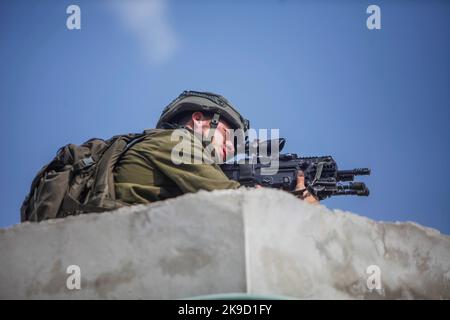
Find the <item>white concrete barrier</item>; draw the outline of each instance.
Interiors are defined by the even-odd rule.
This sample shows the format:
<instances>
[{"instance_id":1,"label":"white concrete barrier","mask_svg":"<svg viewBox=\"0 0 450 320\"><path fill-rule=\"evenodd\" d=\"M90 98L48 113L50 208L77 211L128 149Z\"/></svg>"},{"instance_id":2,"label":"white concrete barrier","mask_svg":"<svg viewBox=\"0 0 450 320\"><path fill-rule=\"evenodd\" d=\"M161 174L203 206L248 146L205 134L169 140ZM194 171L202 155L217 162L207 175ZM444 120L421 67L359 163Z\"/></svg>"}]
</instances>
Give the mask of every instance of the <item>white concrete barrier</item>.
<instances>
[{"instance_id":1,"label":"white concrete barrier","mask_svg":"<svg viewBox=\"0 0 450 320\"><path fill-rule=\"evenodd\" d=\"M38 223L25 223L0 231L0 299L114 299L118 298L171 299L231 293L290 297L304 299L393 299L417 298L450 299L450 238L435 230L412 223L380 223L351 213L328 209L322 205L314 206L299 200L284 191L260 189L256 190L229 190L191 194L146 206L135 206L100 214L92 214Z\"/></svg>"}]
</instances>

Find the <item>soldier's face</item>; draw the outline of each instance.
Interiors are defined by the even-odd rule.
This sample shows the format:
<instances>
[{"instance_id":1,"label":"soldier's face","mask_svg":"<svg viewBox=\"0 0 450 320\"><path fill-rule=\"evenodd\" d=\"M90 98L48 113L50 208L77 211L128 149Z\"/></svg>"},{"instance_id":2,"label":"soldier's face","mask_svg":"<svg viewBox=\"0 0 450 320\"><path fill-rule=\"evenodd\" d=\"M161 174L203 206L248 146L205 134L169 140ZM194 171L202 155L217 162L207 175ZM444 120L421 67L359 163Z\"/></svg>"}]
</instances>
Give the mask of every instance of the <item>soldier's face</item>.
<instances>
[{"instance_id":1,"label":"soldier's face","mask_svg":"<svg viewBox=\"0 0 450 320\"><path fill-rule=\"evenodd\" d=\"M216 153L224 162L234 156L234 144L232 140L232 136L230 133L231 128L226 122L220 121L216 129L212 140L212 144L214 148ZM208 127L206 134L208 134L210 129Z\"/></svg>"},{"instance_id":2,"label":"soldier's face","mask_svg":"<svg viewBox=\"0 0 450 320\"><path fill-rule=\"evenodd\" d=\"M225 161L234 156L235 148L234 150L233 136L230 132L231 128L229 124L223 120L219 120L219 123L214 132L213 138L211 143L214 149L217 156L225 162ZM209 133L211 129L210 124L211 119L204 119L202 112L195 112L192 116L192 124L196 133L201 133L203 138L209 137Z\"/></svg>"}]
</instances>

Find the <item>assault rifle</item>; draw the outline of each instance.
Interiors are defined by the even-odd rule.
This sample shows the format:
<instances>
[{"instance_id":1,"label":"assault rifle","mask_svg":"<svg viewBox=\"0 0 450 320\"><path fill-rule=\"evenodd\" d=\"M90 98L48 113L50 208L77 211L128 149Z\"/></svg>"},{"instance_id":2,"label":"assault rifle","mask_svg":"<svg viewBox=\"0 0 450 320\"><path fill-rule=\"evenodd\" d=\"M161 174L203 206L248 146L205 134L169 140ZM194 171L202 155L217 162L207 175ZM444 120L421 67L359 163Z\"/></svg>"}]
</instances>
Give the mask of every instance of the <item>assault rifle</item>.
<instances>
[{"instance_id":1,"label":"assault rifle","mask_svg":"<svg viewBox=\"0 0 450 320\"><path fill-rule=\"evenodd\" d=\"M335 160L331 156L301 157L293 153L279 154L287 141L283 138L256 143L258 144L254 147L257 151L255 155L249 155L250 146L247 142L245 149L246 155L244 159L237 163L225 163L221 165L221 169L229 178L239 182L241 185L250 186L254 186L258 184L264 187L276 188L285 190L295 194L297 174L299 170L303 170L305 177L305 186L308 191L316 196L320 200L333 196L346 195L369 196L369 190L363 182L355 182L354 177L360 175L370 175L370 168L359 168L348 170L339 170ZM278 161L278 168L270 174L273 161ZM278 143L278 152L271 152L271 146ZM266 150L265 155L261 154L260 150Z\"/></svg>"}]
</instances>

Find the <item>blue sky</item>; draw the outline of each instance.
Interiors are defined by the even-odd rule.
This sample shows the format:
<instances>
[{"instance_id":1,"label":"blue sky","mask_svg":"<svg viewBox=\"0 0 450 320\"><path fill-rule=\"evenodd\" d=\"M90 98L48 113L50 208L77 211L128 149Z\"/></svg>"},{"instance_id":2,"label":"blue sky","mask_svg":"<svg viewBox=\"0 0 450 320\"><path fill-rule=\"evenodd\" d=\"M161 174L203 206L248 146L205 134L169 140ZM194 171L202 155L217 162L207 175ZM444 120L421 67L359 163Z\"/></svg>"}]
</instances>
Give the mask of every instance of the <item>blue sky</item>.
<instances>
[{"instance_id":1,"label":"blue sky","mask_svg":"<svg viewBox=\"0 0 450 320\"><path fill-rule=\"evenodd\" d=\"M126 2L88 1L22 1L2 0L0 4L0 137L3 148L0 164L0 191L3 208L0 217L0 228L18 223L20 205L36 172L55 155L57 148L68 143L80 143L92 137L108 138L118 133L137 132L153 127L163 107L185 89L211 91L223 94L237 106L255 128L280 128L280 135L288 139L285 151L307 156L332 154L342 169L365 166L372 168L372 176L363 178L371 190L370 198L338 197L323 201L326 206L352 211L376 220L391 221L414 221L450 235L450 214L449 210L450 180L449 132L450 116L450 1L213 1L154 1L147 5L138 0ZM72 3L81 7L81 30L67 30L66 25L66 9ZM381 30L368 30L366 9L372 3L381 7Z\"/></svg>"}]
</instances>

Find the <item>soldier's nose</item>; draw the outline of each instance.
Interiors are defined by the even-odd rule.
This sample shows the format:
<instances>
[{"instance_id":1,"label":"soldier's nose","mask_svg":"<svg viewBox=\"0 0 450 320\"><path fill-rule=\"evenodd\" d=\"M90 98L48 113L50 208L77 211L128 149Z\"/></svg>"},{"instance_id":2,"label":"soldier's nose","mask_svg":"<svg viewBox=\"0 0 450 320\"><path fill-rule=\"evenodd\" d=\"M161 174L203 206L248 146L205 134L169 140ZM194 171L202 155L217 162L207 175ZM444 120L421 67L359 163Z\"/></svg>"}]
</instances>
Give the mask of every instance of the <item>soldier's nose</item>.
<instances>
[{"instance_id":1,"label":"soldier's nose","mask_svg":"<svg viewBox=\"0 0 450 320\"><path fill-rule=\"evenodd\" d=\"M235 150L234 145L231 141L226 141L226 146L225 144L226 150L227 155L231 155L230 156L234 155Z\"/></svg>"}]
</instances>

